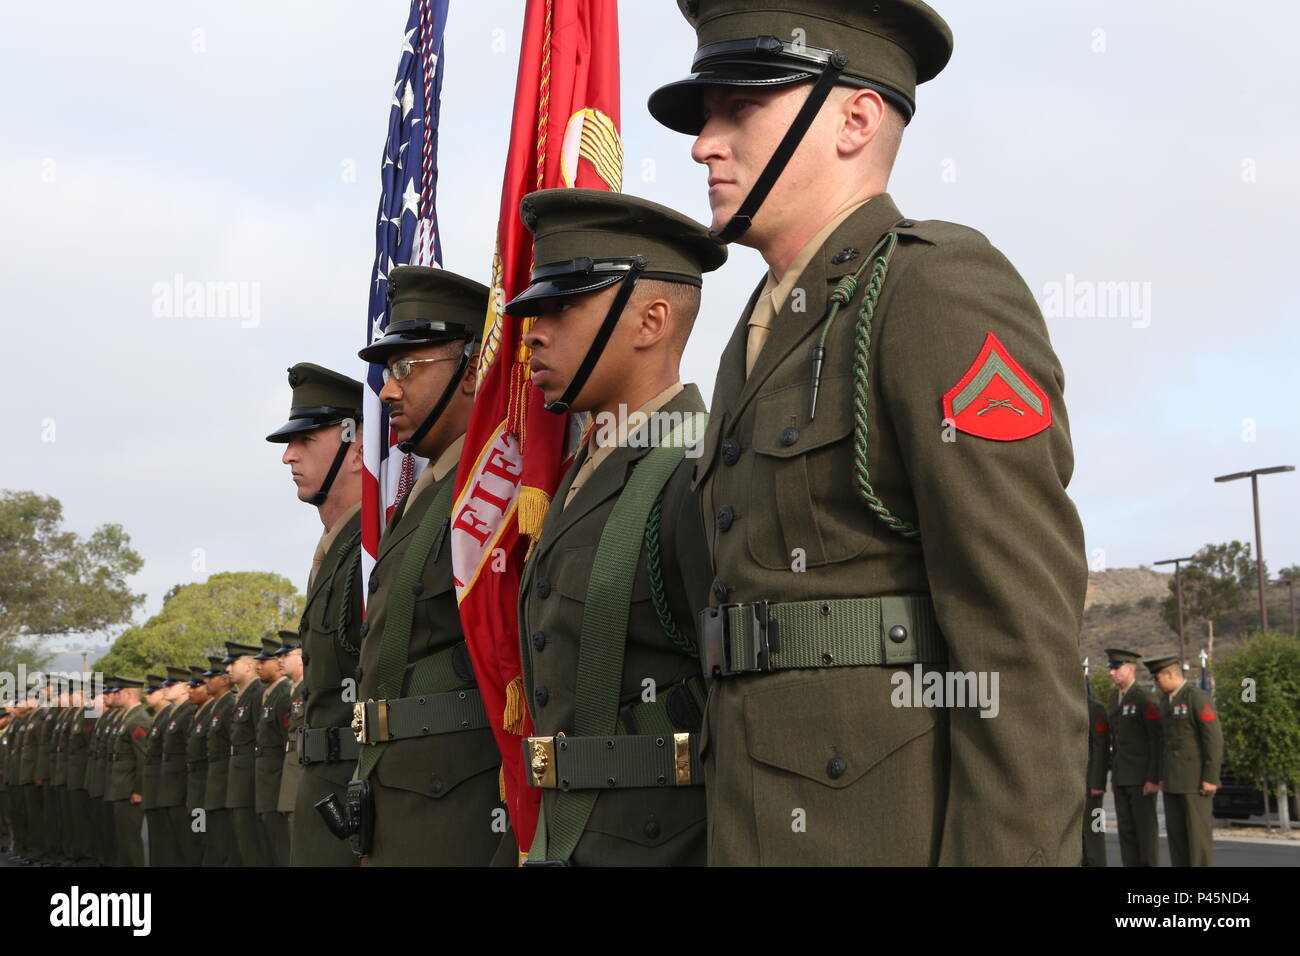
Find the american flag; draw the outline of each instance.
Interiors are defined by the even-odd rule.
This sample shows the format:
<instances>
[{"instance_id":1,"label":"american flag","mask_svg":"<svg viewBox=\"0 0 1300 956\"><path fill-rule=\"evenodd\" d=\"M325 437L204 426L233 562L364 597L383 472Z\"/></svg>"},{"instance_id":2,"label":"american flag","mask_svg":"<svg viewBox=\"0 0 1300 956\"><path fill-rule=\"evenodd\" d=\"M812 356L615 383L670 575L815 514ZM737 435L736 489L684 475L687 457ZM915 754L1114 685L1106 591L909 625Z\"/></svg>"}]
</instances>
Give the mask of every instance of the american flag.
<instances>
[{"instance_id":1,"label":"american flag","mask_svg":"<svg viewBox=\"0 0 1300 956\"><path fill-rule=\"evenodd\" d=\"M443 77L442 47L449 0L413 0L405 30L390 108L388 132L381 167L382 188L376 225L377 250L371 279L366 345L382 337L387 326L387 276L396 265L440 265L442 254L436 212L438 114ZM380 401L383 365L369 364L364 395L364 463L362 517L363 577L367 579L375 562L380 536L395 503L412 485L427 462L423 459L395 450L396 438L389 426L387 411Z\"/></svg>"}]
</instances>

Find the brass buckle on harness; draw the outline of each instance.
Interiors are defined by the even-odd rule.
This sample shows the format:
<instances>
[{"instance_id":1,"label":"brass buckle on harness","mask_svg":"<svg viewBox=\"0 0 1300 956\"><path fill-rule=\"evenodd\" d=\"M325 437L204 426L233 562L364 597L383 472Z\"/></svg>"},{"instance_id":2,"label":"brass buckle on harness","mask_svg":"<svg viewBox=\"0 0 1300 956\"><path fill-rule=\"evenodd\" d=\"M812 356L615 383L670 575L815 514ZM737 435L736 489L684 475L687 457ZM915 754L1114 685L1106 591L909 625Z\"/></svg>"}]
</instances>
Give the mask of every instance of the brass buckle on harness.
<instances>
[{"instance_id":1,"label":"brass buckle on harness","mask_svg":"<svg viewBox=\"0 0 1300 956\"><path fill-rule=\"evenodd\" d=\"M388 723L388 699L377 700L370 699L363 703L354 704L354 714L351 727L359 743L366 744L376 744L390 739ZM377 732L371 739L371 726L367 708L371 704L375 705L376 710Z\"/></svg>"},{"instance_id":2,"label":"brass buckle on harness","mask_svg":"<svg viewBox=\"0 0 1300 956\"><path fill-rule=\"evenodd\" d=\"M703 646L701 657L705 677L724 677L742 673L771 671L770 654L780 652L780 622L770 617L768 600L748 603L733 603L705 609L700 615ZM745 632L743 636L745 648L752 648L756 667L733 660L731 635L728 610L742 607L749 611L744 620Z\"/></svg>"},{"instance_id":3,"label":"brass buckle on harness","mask_svg":"<svg viewBox=\"0 0 1300 956\"><path fill-rule=\"evenodd\" d=\"M530 782L533 786L549 789L555 789L557 785L556 780L557 775L554 736L530 737L525 739L525 754L530 773Z\"/></svg>"}]
</instances>

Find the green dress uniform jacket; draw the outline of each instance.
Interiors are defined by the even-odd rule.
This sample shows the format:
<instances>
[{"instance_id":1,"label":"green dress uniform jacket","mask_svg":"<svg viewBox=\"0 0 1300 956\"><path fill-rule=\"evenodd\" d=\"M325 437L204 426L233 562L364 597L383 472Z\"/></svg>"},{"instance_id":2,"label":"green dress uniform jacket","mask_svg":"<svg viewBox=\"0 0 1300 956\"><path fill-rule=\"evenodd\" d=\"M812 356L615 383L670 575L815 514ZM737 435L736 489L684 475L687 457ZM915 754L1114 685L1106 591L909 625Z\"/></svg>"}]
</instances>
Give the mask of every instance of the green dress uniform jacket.
<instances>
[{"instance_id":1,"label":"green dress uniform jacket","mask_svg":"<svg viewBox=\"0 0 1300 956\"><path fill-rule=\"evenodd\" d=\"M302 645L303 677L298 690L303 699L301 725L319 734L334 731L344 743L353 738L351 728L362 639L360 633L363 616L361 592L363 582L360 567L360 512L356 513L340 530L322 560L321 568L311 582L299 629ZM355 757L300 765L297 736L290 741L292 752L286 754L286 771L292 764L299 778L292 796L292 864L298 866L354 866L359 863L348 842L334 837L313 807L332 793L341 803L356 765Z\"/></svg>"},{"instance_id":2,"label":"green dress uniform jacket","mask_svg":"<svg viewBox=\"0 0 1300 956\"><path fill-rule=\"evenodd\" d=\"M124 711L114 730L110 752L110 768L104 799L109 802L128 800L133 793L143 795L150 722L150 718L144 705L138 704Z\"/></svg>"},{"instance_id":3,"label":"green dress uniform jacket","mask_svg":"<svg viewBox=\"0 0 1300 956\"><path fill-rule=\"evenodd\" d=\"M18 781L19 785L30 785L37 779L36 770L40 729L44 712L42 708L36 708L27 714L23 719L20 739Z\"/></svg>"},{"instance_id":4,"label":"green dress uniform jacket","mask_svg":"<svg viewBox=\"0 0 1300 956\"><path fill-rule=\"evenodd\" d=\"M264 694L257 715L255 730L255 808L258 813L275 812L277 808L289 718L291 685L287 678L281 678L272 686L263 685Z\"/></svg>"},{"instance_id":5,"label":"green dress uniform jacket","mask_svg":"<svg viewBox=\"0 0 1300 956\"><path fill-rule=\"evenodd\" d=\"M188 810L205 808L208 767L208 732L214 701L208 700L198 707L186 736L185 757L186 765L186 790L185 805Z\"/></svg>"},{"instance_id":6,"label":"green dress uniform jacket","mask_svg":"<svg viewBox=\"0 0 1300 956\"><path fill-rule=\"evenodd\" d=\"M195 720L196 706L185 699L175 705L167 717L162 729L161 763L156 795L156 806L163 808L183 807L186 801L187 789L187 773L186 766L188 738Z\"/></svg>"},{"instance_id":7,"label":"green dress uniform jacket","mask_svg":"<svg viewBox=\"0 0 1300 956\"><path fill-rule=\"evenodd\" d=\"M1163 744L1160 706L1153 695L1135 681L1122 696L1117 688L1108 695L1107 717L1113 736L1112 782L1117 786L1140 786L1147 782L1159 782L1161 752Z\"/></svg>"},{"instance_id":8,"label":"green dress uniform jacket","mask_svg":"<svg viewBox=\"0 0 1300 956\"><path fill-rule=\"evenodd\" d=\"M231 750L231 718L235 709L236 694L232 688L215 701L208 712L206 793L203 805L209 810L228 808L227 796L229 781L229 766Z\"/></svg>"},{"instance_id":9,"label":"green dress uniform jacket","mask_svg":"<svg viewBox=\"0 0 1300 956\"><path fill-rule=\"evenodd\" d=\"M888 195L877 196L847 217L814 255L774 322L771 335L746 378L746 320L757 302L758 289L721 357L709 428L697 473L717 581L711 603L929 596L948 657L925 665L1000 678L1000 710L994 719L973 708L894 707L895 668L826 666L735 676L712 682L704 733L710 864L1077 865L1084 798L1086 708L1077 691L1078 642L1087 576L1081 523L1066 490L1074 459L1062 397L1063 375L1033 295L1006 259L978 232L952 223L904 221ZM944 399L975 367L992 333L1051 407L1051 425L1020 440L990 440L944 424ZM811 349L819 342L831 292L890 231L898 236L870 329L864 462L855 445L855 366L858 320L871 266L827 332L815 418L810 418ZM907 538L886 524L855 486L863 463L878 506L921 533ZM889 651L883 635L868 639Z\"/></svg>"},{"instance_id":10,"label":"green dress uniform jacket","mask_svg":"<svg viewBox=\"0 0 1300 956\"><path fill-rule=\"evenodd\" d=\"M375 825L370 865L488 865L501 841L501 833L494 829L499 802L498 779L500 756L490 729L486 727L365 745L385 748L370 778L374 795ZM437 654L450 656L457 682L442 689L449 692L475 688L473 671L461 626L453 584L451 553L444 536L443 546L430 554L417 583L404 689L409 683L413 666ZM379 653L399 572L416 531L443 486L454 481L454 468L439 481L431 481L413 498L409 493L399 504L379 545L366 621L362 628L360 702L377 697Z\"/></svg>"},{"instance_id":11,"label":"green dress uniform jacket","mask_svg":"<svg viewBox=\"0 0 1300 956\"><path fill-rule=\"evenodd\" d=\"M588 602L605 599L588 588L597 545L628 479L650 449L629 444L613 450L565 506L571 486L586 456L580 453L559 486L521 580L520 629L527 699L537 737L573 732L583 614ZM626 634L609 635L609 639L625 641L619 707L626 733L648 733L635 727L638 709L659 709L673 731L698 732L702 719L703 684L695 641L695 615L706 606L711 576L698 501L690 487L695 460L684 457L662 491L660 548L663 587L677 639L667 633L653 602L644 537L640 545ZM656 866L705 864L705 806L703 786L601 790L570 860L573 865ZM665 415L705 412L698 389L690 384L659 410ZM557 803L569 795L549 788L543 792L542 813L552 819ZM654 702L643 701L647 680L653 681Z\"/></svg>"},{"instance_id":12,"label":"green dress uniform jacket","mask_svg":"<svg viewBox=\"0 0 1300 956\"><path fill-rule=\"evenodd\" d=\"M163 705L152 718L149 727L143 778L142 801L141 808L147 812L158 807L158 787L162 768L164 731L173 709L174 704Z\"/></svg>"},{"instance_id":13,"label":"green dress uniform jacket","mask_svg":"<svg viewBox=\"0 0 1300 956\"><path fill-rule=\"evenodd\" d=\"M237 696L230 719L230 746L226 801L226 807L233 809L255 806L256 719L260 708L260 696L266 686L254 678Z\"/></svg>"},{"instance_id":14,"label":"green dress uniform jacket","mask_svg":"<svg viewBox=\"0 0 1300 956\"><path fill-rule=\"evenodd\" d=\"M1088 701L1090 727L1087 772L1087 786L1089 790L1105 791L1111 760L1111 736L1105 706L1091 696ZM1089 791L1086 802L1083 833L1085 866L1107 866L1105 840L1103 794L1094 795Z\"/></svg>"},{"instance_id":15,"label":"green dress uniform jacket","mask_svg":"<svg viewBox=\"0 0 1300 956\"><path fill-rule=\"evenodd\" d=\"M67 750L67 785L70 791L86 791L90 756L91 740L98 720L90 715L88 707L77 708L76 716L68 727Z\"/></svg>"},{"instance_id":16,"label":"green dress uniform jacket","mask_svg":"<svg viewBox=\"0 0 1300 956\"><path fill-rule=\"evenodd\" d=\"M1224 750L1222 729L1211 694L1189 682L1183 685L1183 690L1173 696L1165 696L1161 706L1164 745L1159 779L1165 793L1198 793L1201 782L1219 786Z\"/></svg>"}]
</instances>

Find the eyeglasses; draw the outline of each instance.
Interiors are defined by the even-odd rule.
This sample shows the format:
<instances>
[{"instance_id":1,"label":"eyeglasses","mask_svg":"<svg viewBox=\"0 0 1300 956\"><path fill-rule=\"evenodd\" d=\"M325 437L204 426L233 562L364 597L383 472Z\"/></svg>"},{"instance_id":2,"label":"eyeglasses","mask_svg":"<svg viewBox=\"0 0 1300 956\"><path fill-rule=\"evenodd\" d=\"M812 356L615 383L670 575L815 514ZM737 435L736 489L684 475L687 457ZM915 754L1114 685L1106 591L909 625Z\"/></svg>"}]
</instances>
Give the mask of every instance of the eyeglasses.
<instances>
[{"instance_id":1,"label":"eyeglasses","mask_svg":"<svg viewBox=\"0 0 1300 956\"><path fill-rule=\"evenodd\" d=\"M385 384L391 379L395 379L400 382L405 380L411 375L414 365L425 363L433 363L458 360L459 356L423 359L405 359L399 360L385 367L382 372L383 380Z\"/></svg>"}]
</instances>

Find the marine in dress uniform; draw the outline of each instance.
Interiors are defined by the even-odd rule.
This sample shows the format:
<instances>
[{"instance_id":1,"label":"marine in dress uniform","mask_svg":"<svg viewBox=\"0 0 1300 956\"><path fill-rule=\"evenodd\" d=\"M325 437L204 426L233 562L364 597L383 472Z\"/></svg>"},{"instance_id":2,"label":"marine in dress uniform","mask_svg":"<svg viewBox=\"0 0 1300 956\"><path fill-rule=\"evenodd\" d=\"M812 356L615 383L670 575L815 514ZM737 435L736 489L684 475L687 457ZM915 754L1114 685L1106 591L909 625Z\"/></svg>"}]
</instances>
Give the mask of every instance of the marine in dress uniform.
<instances>
[{"instance_id":1,"label":"marine in dress uniform","mask_svg":"<svg viewBox=\"0 0 1300 956\"><path fill-rule=\"evenodd\" d=\"M289 835L286 818L278 809L282 770L289 719L290 687L281 670L279 656L282 645L275 637L264 637L261 652L255 656L259 666L259 677L263 685L255 732L255 808L264 846L269 851L272 866L289 866Z\"/></svg>"},{"instance_id":2,"label":"marine in dress uniform","mask_svg":"<svg viewBox=\"0 0 1300 956\"><path fill-rule=\"evenodd\" d=\"M959 224L906 219L886 191L898 141L915 107L915 87L943 70L953 47L948 24L920 0L848 5L838 0L681 0L699 41L692 74L652 93L648 108L662 124L696 137L691 156L708 167L714 233L756 247L769 266L721 356L708 432L696 473L716 577L702 630L705 667L713 677L702 740L712 864L1078 865L1085 788L1086 710L1075 680L1086 575L1081 522L1065 490L1074 468L1060 367L1034 296L1008 261L980 233ZM922 669L1000 684L998 711L952 697L947 707L911 706L897 694Z\"/></svg>"},{"instance_id":3,"label":"marine in dress uniform","mask_svg":"<svg viewBox=\"0 0 1300 956\"><path fill-rule=\"evenodd\" d=\"M50 742L50 775L46 789L47 830L50 835L47 859L53 863L66 863L69 859L67 844L67 741L68 731L76 710L71 706L68 684L60 678L57 682L57 710Z\"/></svg>"},{"instance_id":4,"label":"marine in dress uniform","mask_svg":"<svg viewBox=\"0 0 1300 956\"><path fill-rule=\"evenodd\" d=\"M91 807L92 847L95 861L101 866L114 865L116 851L112 807L105 799L111 764L111 748L114 730L123 715L117 704L118 687L114 678L105 676L103 680L102 712L91 736L87 765L87 794Z\"/></svg>"},{"instance_id":5,"label":"marine in dress uniform","mask_svg":"<svg viewBox=\"0 0 1300 956\"><path fill-rule=\"evenodd\" d=\"M482 284L440 269L407 265L389 273L389 322L385 335L358 353L365 361L385 364L385 385L381 393L402 446L430 459L427 468L394 510L379 544L362 633L359 691L354 724L361 746L352 788L359 806L368 799L374 822L368 857L369 865L488 865L502 838L497 829L499 755L477 687L458 613L447 534L454 480L473 401L479 337L489 292ZM309 646L310 668L316 657Z\"/></svg>"},{"instance_id":6,"label":"marine in dress uniform","mask_svg":"<svg viewBox=\"0 0 1300 956\"><path fill-rule=\"evenodd\" d=\"M1090 727L1087 772L1087 785L1088 789L1083 828L1083 865L1090 867L1107 867L1103 802L1107 779L1111 764L1111 735L1105 706L1090 695L1088 701Z\"/></svg>"},{"instance_id":7,"label":"marine in dress uniform","mask_svg":"<svg viewBox=\"0 0 1300 956\"><path fill-rule=\"evenodd\" d=\"M236 698L230 716L229 751L226 799L239 856L239 865L264 867L272 865L271 853L265 843L256 813L256 729L264 686L257 676L257 662L253 659L261 647L228 641L224 643L227 655L223 662L228 669L235 687Z\"/></svg>"},{"instance_id":8,"label":"marine in dress uniform","mask_svg":"<svg viewBox=\"0 0 1300 956\"><path fill-rule=\"evenodd\" d=\"M1107 649L1110 676L1117 688L1110 694L1107 705L1107 720L1113 736L1111 785L1114 795L1122 865L1155 867L1159 865L1158 821L1156 800L1159 789L1159 765L1163 745L1160 707L1154 696L1136 681L1136 665L1142 659L1139 653L1123 649Z\"/></svg>"},{"instance_id":9,"label":"marine in dress uniform","mask_svg":"<svg viewBox=\"0 0 1300 956\"><path fill-rule=\"evenodd\" d=\"M680 383L678 365L698 307L702 273L720 267L727 255L700 224L656 203L602 190L550 189L525 197L520 214L535 238L532 282L504 308L511 315L536 317L525 335L536 385L554 411L592 412L595 423L556 492L521 578L520 629L525 693L536 734L525 741L533 786L544 787L538 833L528 855L530 864L545 861L587 866L703 865L705 861L705 803L698 747L705 695L695 631L695 617L707 604L711 575L698 500L689 488L695 460L685 454L704 437L705 407L697 387Z\"/></svg>"},{"instance_id":10,"label":"marine in dress uniform","mask_svg":"<svg viewBox=\"0 0 1300 956\"><path fill-rule=\"evenodd\" d=\"M67 781L65 827L65 846L68 859L74 865L88 865L93 857L93 841L90 804L87 789L87 778L91 737L99 715L102 711L102 701L84 699L87 687L75 678L72 683L72 697L75 714L67 731Z\"/></svg>"},{"instance_id":11,"label":"marine in dress uniform","mask_svg":"<svg viewBox=\"0 0 1300 956\"><path fill-rule=\"evenodd\" d=\"M115 854L113 864L119 866L142 867L145 861L142 839L143 812L142 807L147 744L149 738L150 718L140 698L145 682L137 678L116 677L114 683L119 688L115 703L121 715L114 725L109 754L109 765L104 797L113 815Z\"/></svg>"},{"instance_id":12,"label":"marine in dress uniform","mask_svg":"<svg viewBox=\"0 0 1300 956\"><path fill-rule=\"evenodd\" d=\"M207 758L204 805L206 811L203 866L240 866L241 860L228 799L232 720L236 698L225 657L209 659L211 667L203 673L212 704L208 713L206 734Z\"/></svg>"},{"instance_id":13,"label":"marine in dress uniform","mask_svg":"<svg viewBox=\"0 0 1300 956\"><path fill-rule=\"evenodd\" d=\"M164 675L146 674L145 703L151 714L146 745L141 808L144 813L148 838L146 860L149 867L176 865L176 853L171 836L166 813L158 807L158 787L162 769L163 731L173 708L173 703L166 699L164 685L167 679Z\"/></svg>"},{"instance_id":14,"label":"marine in dress uniform","mask_svg":"<svg viewBox=\"0 0 1300 956\"><path fill-rule=\"evenodd\" d=\"M154 803L156 816L167 839L166 849L153 865L170 866L197 865L189 814L186 807L187 785L186 765L188 740L197 707L191 702L191 668L168 665L163 688L169 707L161 732L161 759ZM151 854L155 851L151 830Z\"/></svg>"},{"instance_id":15,"label":"marine in dress uniform","mask_svg":"<svg viewBox=\"0 0 1300 956\"><path fill-rule=\"evenodd\" d=\"M303 674L302 656L299 633L282 629L279 634L282 645L278 653L283 671L289 682L289 701L288 734L283 747L283 762L276 808L285 817L289 843L288 865L292 865L293 851L294 806L302 774L302 765L299 761L297 746L300 728L304 726L303 720L306 688L302 678Z\"/></svg>"},{"instance_id":16,"label":"marine in dress uniform","mask_svg":"<svg viewBox=\"0 0 1300 956\"><path fill-rule=\"evenodd\" d=\"M204 857L207 825L205 803L208 760L207 745L207 732L212 703L205 678L206 668L193 664L190 668L189 701L194 709L186 731L184 752L186 789L182 807L184 811L183 827L179 813L173 817L180 839L182 856L185 866L202 866Z\"/></svg>"},{"instance_id":17,"label":"marine in dress uniform","mask_svg":"<svg viewBox=\"0 0 1300 956\"><path fill-rule=\"evenodd\" d=\"M355 866L358 861L347 842L335 838L314 807L322 800L342 801L360 749L350 726L356 697L356 671L360 658L362 610L361 593L361 423L362 383L313 363L298 363L288 370L292 393L289 420L266 439L286 446L281 460L291 467L300 501L316 506L323 528L309 571L304 610L297 633L304 675L296 691L301 699L285 755L280 804L291 821L291 863L303 866Z\"/></svg>"},{"instance_id":18,"label":"marine in dress uniform","mask_svg":"<svg viewBox=\"0 0 1300 956\"><path fill-rule=\"evenodd\" d=\"M1162 703L1163 746L1160 779L1163 796L1171 867L1208 867L1213 865L1213 842L1212 819L1213 796L1219 785L1224 751L1222 728L1211 694L1186 680L1180 659L1176 656L1155 658L1145 662L1164 697Z\"/></svg>"}]
</instances>

